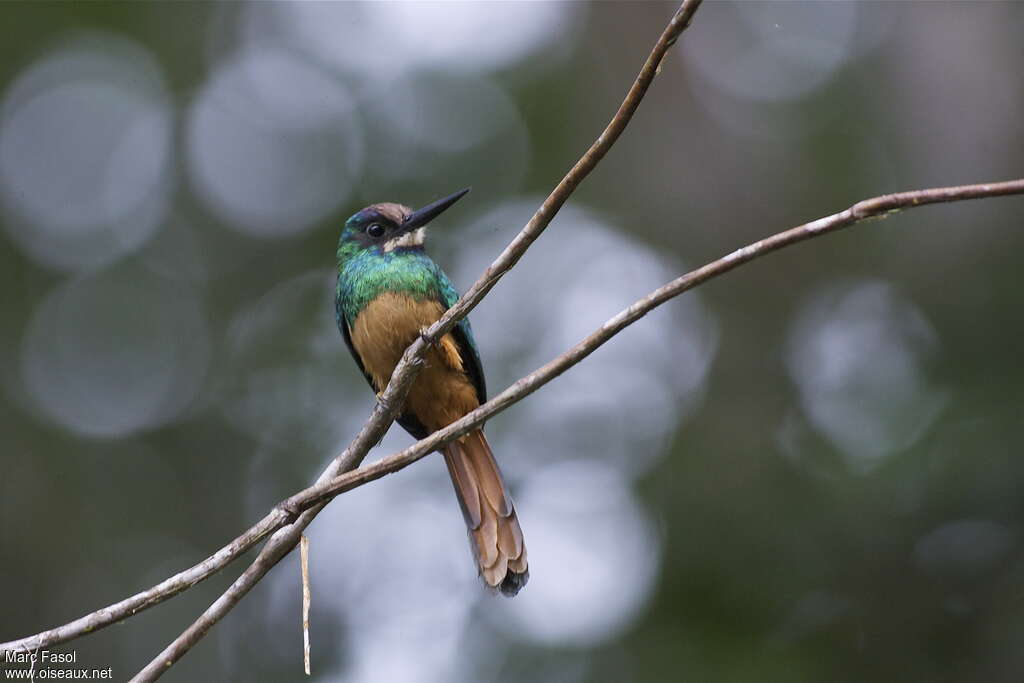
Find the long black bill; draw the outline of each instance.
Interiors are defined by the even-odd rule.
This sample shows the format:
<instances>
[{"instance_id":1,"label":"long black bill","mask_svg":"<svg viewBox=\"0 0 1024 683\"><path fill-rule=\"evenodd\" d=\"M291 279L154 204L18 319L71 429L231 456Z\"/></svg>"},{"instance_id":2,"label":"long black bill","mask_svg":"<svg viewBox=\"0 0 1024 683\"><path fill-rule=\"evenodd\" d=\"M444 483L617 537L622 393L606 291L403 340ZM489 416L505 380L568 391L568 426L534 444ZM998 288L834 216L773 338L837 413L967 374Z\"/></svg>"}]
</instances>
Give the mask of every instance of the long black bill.
<instances>
[{"instance_id":1,"label":"long black bill","mask_svg":"<svg viewBox=\"0 0 1024 683\"><path fill-rule=\"evenodd\" d=\"M402 232L407 232L423 226L427 224L451 206L462 197L469 192L471 188L465 188L449 196L434 202L414 212L402 223L401 228Z\"/></svg>"}]
</instances>

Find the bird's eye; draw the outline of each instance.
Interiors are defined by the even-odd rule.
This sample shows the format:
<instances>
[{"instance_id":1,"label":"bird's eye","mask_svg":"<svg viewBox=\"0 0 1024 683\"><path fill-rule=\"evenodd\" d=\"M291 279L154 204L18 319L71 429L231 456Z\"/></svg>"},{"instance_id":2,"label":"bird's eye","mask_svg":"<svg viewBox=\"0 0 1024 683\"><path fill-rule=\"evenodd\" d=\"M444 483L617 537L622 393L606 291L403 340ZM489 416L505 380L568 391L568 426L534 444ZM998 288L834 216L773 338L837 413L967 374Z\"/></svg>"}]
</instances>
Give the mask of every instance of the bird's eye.
<instances>
[{"instance_id":1,"label":"bird's eye","mask_svg":"<svg viewBox=\"0 0 1024 683\"><path fill-rule=\"evenodd\" d=\"M385 227L378 223L373 223L367 227L366 231L371 237L378 238L385 234Z\"/></svg>"}]
</instances>

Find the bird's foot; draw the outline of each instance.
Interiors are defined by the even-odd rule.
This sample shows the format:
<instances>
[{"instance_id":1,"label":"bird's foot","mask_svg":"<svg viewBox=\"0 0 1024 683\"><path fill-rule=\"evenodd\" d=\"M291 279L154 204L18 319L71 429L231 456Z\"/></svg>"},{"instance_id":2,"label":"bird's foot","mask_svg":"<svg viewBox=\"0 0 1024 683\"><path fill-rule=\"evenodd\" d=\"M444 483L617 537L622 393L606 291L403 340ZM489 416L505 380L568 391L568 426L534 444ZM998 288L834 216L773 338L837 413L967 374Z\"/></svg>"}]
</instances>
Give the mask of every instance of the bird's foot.
<instances>
[{"instance_id":1,"label":"bird's foot","mask_svg":"<svg viewBox=\"0 0 1024 683\"><path fill-rule=\"evenodd\" d=\"M429 333L430 326L422 326L419 331L419 335L422 340L428 345L432 345L436 342Z\"/></svg>"}]
</instances>

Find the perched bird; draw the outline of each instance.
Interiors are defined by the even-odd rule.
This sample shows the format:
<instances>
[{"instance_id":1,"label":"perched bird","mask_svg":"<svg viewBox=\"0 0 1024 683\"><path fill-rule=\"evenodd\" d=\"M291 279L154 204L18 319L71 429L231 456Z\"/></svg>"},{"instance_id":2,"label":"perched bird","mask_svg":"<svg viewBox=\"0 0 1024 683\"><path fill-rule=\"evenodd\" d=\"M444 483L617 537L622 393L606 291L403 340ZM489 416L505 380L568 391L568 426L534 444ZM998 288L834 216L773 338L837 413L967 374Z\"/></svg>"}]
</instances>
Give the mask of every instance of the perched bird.
<instances>
[{"instance_id":1,"label":"perched bird","mask_svg":"<svg viewBox=\"0 0 1024 683\"><path fill-rule=\"evenodd\" d=\"M459 298L449 278L424 251L425 226L468 192L467 188L416 211L397 203L377 203L361 210L346 220L337 249L336 315L338 327L358 366L377 395L385 389L400 358L421 331L438 320ZM477 429L441 449L466 522L480 575L487 586L513 597L528 580L527 554L514 505L482 429ZM452 423L486 401L485 380L469 321L464 318L426 354L425 364L416 377L397 422L418 440Z\"/></svg>"}]
</instances>

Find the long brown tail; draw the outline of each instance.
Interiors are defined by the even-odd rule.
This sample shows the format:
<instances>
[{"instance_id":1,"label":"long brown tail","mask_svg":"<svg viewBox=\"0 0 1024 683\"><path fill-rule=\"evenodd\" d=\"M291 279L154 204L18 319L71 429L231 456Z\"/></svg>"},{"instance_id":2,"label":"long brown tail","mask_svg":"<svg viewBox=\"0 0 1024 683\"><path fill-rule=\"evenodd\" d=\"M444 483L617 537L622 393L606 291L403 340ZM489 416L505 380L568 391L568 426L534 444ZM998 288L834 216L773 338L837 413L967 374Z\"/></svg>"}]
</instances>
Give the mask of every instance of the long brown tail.
<instances>
[{"instance_id":1,"label":"long brown tail","mask_svg":"<svg viewBox=\"0 0 1024 683\"><path fill-rule=\"evenodd\" d=\"M480 574L486 585L510 597L516 595L528 580L527 554L522 533L513 504L489 445L482 431L477 430L445 447L443 453L470 534L473 553L478 565Z\"/></svg>"}]
</instances>

